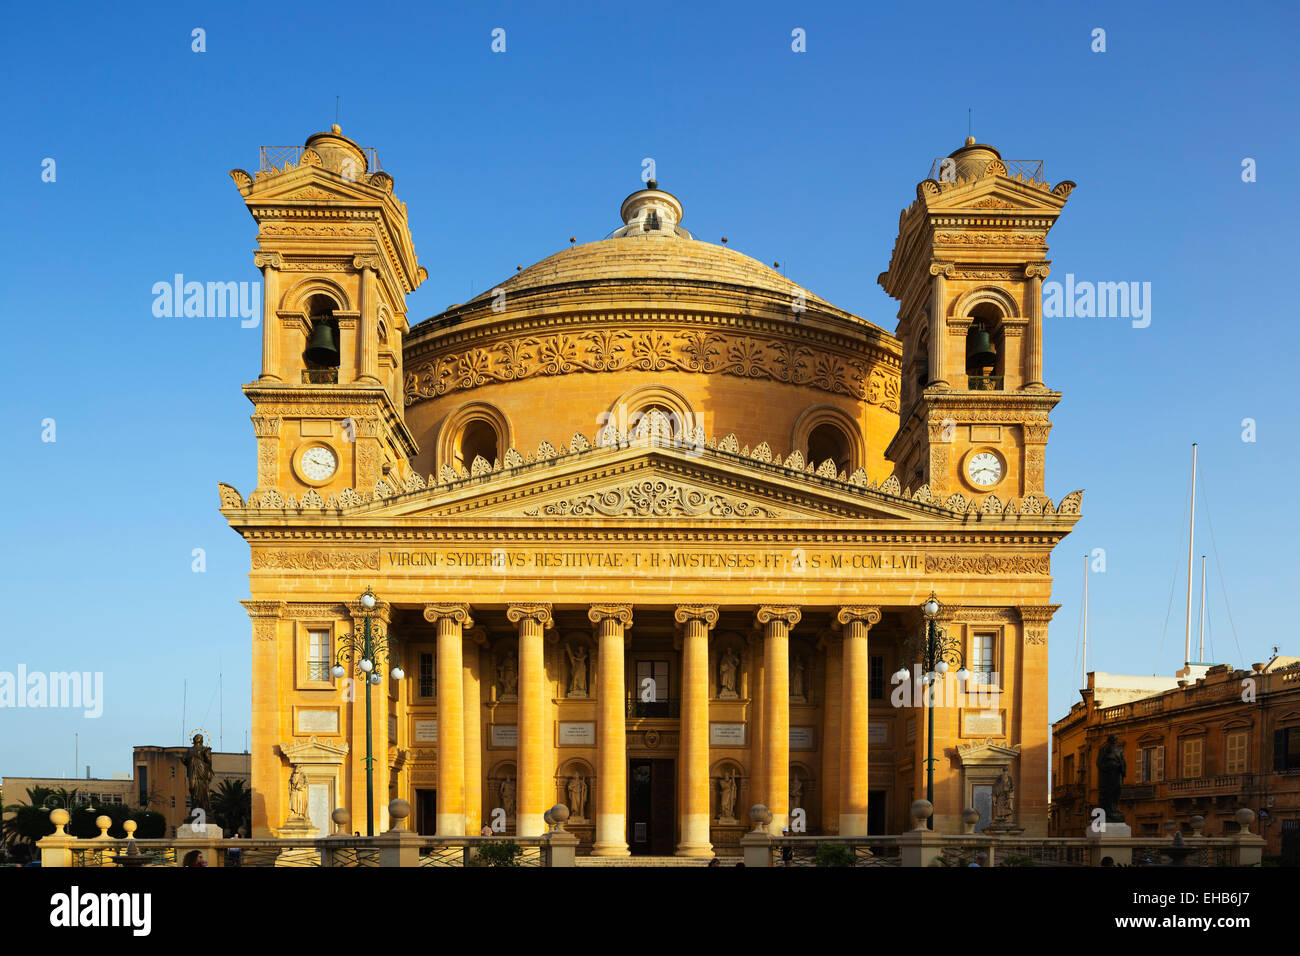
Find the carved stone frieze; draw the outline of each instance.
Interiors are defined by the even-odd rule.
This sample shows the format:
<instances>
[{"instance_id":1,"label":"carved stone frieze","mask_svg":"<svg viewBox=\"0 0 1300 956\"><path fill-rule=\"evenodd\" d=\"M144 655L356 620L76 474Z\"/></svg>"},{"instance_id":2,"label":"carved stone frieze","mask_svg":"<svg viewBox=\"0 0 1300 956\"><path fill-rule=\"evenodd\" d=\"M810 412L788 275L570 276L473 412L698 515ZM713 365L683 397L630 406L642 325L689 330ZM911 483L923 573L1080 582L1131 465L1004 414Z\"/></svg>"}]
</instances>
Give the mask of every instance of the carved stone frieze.
<instances>
[{"instance_id":1,"label":"carved stone frieze","mask_svg":"<svg viewBox=\"0 0 1300 956\"><path fill-rule=\"evenodd\" d=\"M686 488L661 480L645 480L631 484L544 505L539 510L541 515L575 517L602 515L609 517L626 516L660 517L669 516L757 517L762 518L777 517L780 513L771 508L721 494Z\"/></svg>"}]
</instances>

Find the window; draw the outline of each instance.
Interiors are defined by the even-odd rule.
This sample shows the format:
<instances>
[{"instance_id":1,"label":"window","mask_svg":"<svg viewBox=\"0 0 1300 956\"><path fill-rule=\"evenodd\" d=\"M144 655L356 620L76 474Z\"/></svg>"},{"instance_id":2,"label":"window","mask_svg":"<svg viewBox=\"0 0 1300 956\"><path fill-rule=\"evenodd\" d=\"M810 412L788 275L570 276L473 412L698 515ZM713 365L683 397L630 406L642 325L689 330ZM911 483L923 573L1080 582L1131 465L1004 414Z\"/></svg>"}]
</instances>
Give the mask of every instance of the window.
<instances>
[{"instance_id":1,"label":"window","mask_svg":"<svg viewBox=\"0 0 1300 956\"><path fill-rule=\"evenodd\" d=\"M1198 737L1183 739L1182 744L1182 770L1181 777L1186 778L1197 778L1203 776L1203 738Z\"/></svg>"},{"instance_id":2,"label":"window","mask_svg":"<svg viewBox=\"0 0 1300 956\"><path fill-rule=\"evenodd\" d=\"M308 635L307 680L312 681L328 681L332 678L330 674L331 662L331 646L330 633L328 629L310 629Z\"/></svg>"},{"instance_id":3,"label":"window","mask_svg":"<svg viewBox=\"0 0 1300 956\"><path fill-rule=\"evenodd\" d=\"M980 632L973 635L971 649L971 660L967 667L973 674L974 683L985 684L994 684L994 679L996 639L998 635L994 632Z\"/></svg>"},{"instance_id":4,"label":"window","mask_svg":"<svg viewBox=\"0 0 1300 956\"><path fill-rule=\"evenodd\" d=\"M870 655L869 682L869 700L884 700L883 656L877 655Z\"/></svg>"},{"instance_id":5,"label":"window","mask_svg":"<svg viewBox=\"0 0 1300 956\"><path fill-rule=\"evenodd\" d=\"M137 765L138 793L138 804L143 807L148 807L148 765Z\"/></svg>"},{"instance_id":6,"label":"window","mask_svg":"<svg viewBox=\"0 0 1300 956\"><path fill-rule=\"evenodd\" d=\"M433 698L435 694L435 674L434 657L432 653L425 652L419 654L418 687L418 697L423 698Z\"/></svg>"},{"instance_id":7,"label":"window","mask_svg":"<svg viewBox=\"0 0 1300 956\"><path fill-rule=\"evenodd\" d=\"M1248 734L1245 730L1228 732L1225 736L1225 759L1224 772L1229 774L1246 772L1248 768L1247 762L1248 744Z\"/></svg>"},{"instance_id":8,"label":"window","mask_svg":"<svg viewBox=\"0 0 1300 956\"><path fill-rule=\"evenodd\" d=\"M669 697L669 662L662 660L637 660L636 665L636 685L632 690L635 704L634 715L640 717L665 717L674 716L670 711L671 707Z\"/></svg>"},{"instance_id":9,"label":"window","mask_svg":"<svg viewBox=\"0 0 1300 956\"><path fill-rule=\"evenodd\" d=\"M1074 754L1063 756L1062 771L1063 784L1068 785L1074 783Z\"/></svg>"},{"instance_id":10,"label":"window","mask_svg":"<svg viewBox=\"0 0 1300 956\"><path fill-rule=\"evenodd\" d=\"M454 463L458 468L471 469L476 458L482 457L488 465L493 465L499 457L499 438L496 429L492 423L483 419L474 419L467 423L461 431L455 442Z\"/></svg>"},{"instance_id":11,"label":"window","mask_svg":"<svg viewBox=\"0 0 1300 956\"><path fill-rule=\"evenodd\" d=\"M1164 781L1164 745L1159 745L1142 747L1138 752L1137 783L1152 783Z\"/></svg>"},{"instance_id":12,"label":"window","mask_svg":"<svg viewBox=\"0 0 1300 956\"><path fill-rule=\"evenodd\" d=\"M176 773L176 769L173 765L170 769L170 778L175 780Z\"/></svg>"},{"instance_id":13,"label":"window","mask_svg":"<svg viewBox=\"0 0 1300 956\"><path fill-rule=\"evenodd\" d=\"M808 461L816 465L820 465L827 460L833 461L838 472L845 473L851 470L851 458L849 442L843 431L833 423L822 423L813 428L808 437Z\"/></svg>"},{"instance_id":14,"label":"window","mask_svg":"<svg viewBox=\"0 0 1300 956\"><path fill-rule=\"evenodd\" d=\"M1276 772L1300 769L1300 727L1294 727L1274 731L1273 765Z\"/></svg>"}]
</instances>

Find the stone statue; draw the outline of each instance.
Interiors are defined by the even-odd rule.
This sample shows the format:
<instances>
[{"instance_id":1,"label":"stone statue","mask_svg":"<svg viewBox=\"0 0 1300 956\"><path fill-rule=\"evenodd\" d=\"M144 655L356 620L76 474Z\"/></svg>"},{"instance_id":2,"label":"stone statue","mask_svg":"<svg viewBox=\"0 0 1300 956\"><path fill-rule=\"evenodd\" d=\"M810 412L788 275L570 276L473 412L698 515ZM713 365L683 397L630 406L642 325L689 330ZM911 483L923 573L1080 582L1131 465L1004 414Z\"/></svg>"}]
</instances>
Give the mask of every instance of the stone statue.
<instances>
[{"instance_id":1,"label":"stone statue","mask_svg":"<svg viewBox=\"0 0 1300 956\"><path fill-rule=\"evenodd\" d=\"M514 778L510 776L506 776L501 781L499 789L502 807L505 812L507 818L513 817L515 810L515 782Z\"/></svg>"},{"instance_id":2,"label":"stone statue","mask_svg":"<svg viewBox=\"0 0 1300 956\"><path fill-rule=\"evenodd\" d=\"M1096 765L1098 769L1100 805L1108 822L1124 822L1124 817L1117 807L1126 771L1126 762L1123 749L1115 734L1111 734L1098 754Z\"/></svg>"},{"instance_id":3,"label":"stone statue","mask_svg":"<svg viewBox=\"0 0 1300 956\"><path fill-rule=\"evenodd\" d=\"M723 773L719 780L719 821L734 821L738 786L736 770L731 770Z\"/></svg>"},{"instance_id":4,"label":"stone statue","mask_svg":"<svg viewBox=\"0 0 1300 956\"><path fill-rule=\"evenodd\" d=\"M289 818L294 819L307 819L307 793L308 785L306 776L298 765L293 765L289 781Z\"/></svg>"},{"instance_id":5,"label":"stone statue","mask_svg":"<svg viewBox=\"0 0 1300 956\"><path fill-rule=\"evenodd\" d=\"M790 697L801 701L806 698L804 686L805 672L805 666L802 656L796 655L793 660L790 678Z\"/></svg>"},{"instance_id":6,"label":"stone statue","mask_svg":"<svg viewBox=\"0 0 1300 956\"><path fill-rule=\"evenodd\" d=\"M991 809L992 823L1010 823L1014 814L1014 798L1015 788L1014 781L1007 767L1003 767L1001 773L994 783L992 789L992 804Z\"/></svg>"},{"instance_id":7,"label":"stone statue","mask_svg":"<svg viewBox=\"0 0 1300 956\"><path fill-rule=\"evenodd\" d=\"M584 698L588 696L588 664L589 656L586 647L580 644L567 643L565 647L571 669L571 677L567 697L573 697Z\"/></svg>"},{"instance_id":8,"label":"stone statue","mask_svg":"<svg viewBox=\"0 0 1300 956\"><path fill-rule=\"evenodd\" d=\"M516 658L514 652L507 652L503 656L497 667L499 681L502 689L502 698L511 698L517 696L518 678Z\"/></svg>"},{"instance_id":9,"label":"stone statue","mask_svg":"<svg viewBox=\"0 0 1300 956\"><path fill-rule=\"evenodd\" d=\"M790 776L789 789L789 806L791 810L801 807L803 792L803 779L797 774L792 773Z\"/></svg>"},{"instance_id":10,"label":"stone statue","mask_svg":"<svg viewBox=\"0 0 1300 956\"><path fill-rule=\"evenodd\" d=\"M187 769L187 780L191 808L201 808L206 811L211 809L209 788L213 776L211 748L205 745L202 733L194 733L191 746L181 760Z\"/></svg>"},{"instance_id":11,"label":"stone statue","mask_svg":"<svg viewBox=\"0 0 1300 956\"><path fill-rule=\"evenodd\" d=\"M738 697L737 688L737 678L740 659L733 648L727 647L723 653L719 667L720 698L734 698Z\"/></svg>"},{"instance_id":12,"label":"stone statue","mask_svg":"<svg viewBox=\"0 0 1300 956\"><path fill-rule=\"evenodd\" d=\"M585 820L585 809L589 791L588 785L584 776L579 772L569 778L566 789L568 800L569 809L574 820Z\"/></svg>"}]
</instances>

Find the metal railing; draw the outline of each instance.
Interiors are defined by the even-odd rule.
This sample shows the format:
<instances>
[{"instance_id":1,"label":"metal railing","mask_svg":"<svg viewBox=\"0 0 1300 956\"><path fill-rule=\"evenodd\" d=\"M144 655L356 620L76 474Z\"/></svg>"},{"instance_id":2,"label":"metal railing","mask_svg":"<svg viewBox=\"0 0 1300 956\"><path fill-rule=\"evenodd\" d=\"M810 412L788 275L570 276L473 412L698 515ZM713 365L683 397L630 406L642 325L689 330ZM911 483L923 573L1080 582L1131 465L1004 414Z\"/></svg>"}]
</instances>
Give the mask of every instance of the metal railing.
<instances>
[{"instance_id":1,"label":"metal railing","mask_svg":"<svg viewBox=\"0 0 1300 956\"><path fill-rule=\"evenodd\" d=\"M636 718L676 718L680 716L680 700L675 699L646 702L630 698L627 702L626 716Z\"/></svg>"},{"instance_id":2,"label":"metal railing","mask_svg":"<svg viewBox=\"0 0 1300 956\"><path fill-rule=\"evenodd\" d=\"M1004 376L996 375L972 375L968 377L968 390L1003 390L1004 386Z\"/></svg>"},{"instance_id":3,"label":"metal railing","mask_svg":"<svg viewBox=\"0 0 1300 956\"><path fill-rule=\"evenodd\" d=\"M776 837L772 839L770 865L786 867L850 866L883 866L896 867L901 865L897 836L868 836L850 837L805 835Z\"/></svg>"},{"instance_id":4,"label":"metal railing","mask_svg":"<svg viewBox=\"0 0 1300 956\"><path fill-rule=\"evenodd\" d=\"M302 384L337 384L339 379L339 368L311 368L302 370Z\"/></svg>"},{"instance_id":5,"label":"metal railing","mask_svg":"<svg viewBox=\"0 0 1300 956\"><path fill-rule=\"evenodd\" d=\"M1032 182L1046 183L1044 160L1023 160L1003 159L1009 178L1017 178ZM927 178L936 181L953 181L951 177L955 175L955 164L945 168L945 163L956 163L951 157L937 157L933 162Z\"/></svg>"},{"instance_id":6,"label":"metal railing","mask_svg":"<svg viewBox=\"0 0 1300 956\"><path fill-rule=\"evenodd\" d=\"M258 173L282 172L286 165L297 165L306 147L300 146L264 146L259 147L259 162ZM374 173L382 170L375 147L360 147L366 159L368 173Z\"/></svg>"}]
</instances>

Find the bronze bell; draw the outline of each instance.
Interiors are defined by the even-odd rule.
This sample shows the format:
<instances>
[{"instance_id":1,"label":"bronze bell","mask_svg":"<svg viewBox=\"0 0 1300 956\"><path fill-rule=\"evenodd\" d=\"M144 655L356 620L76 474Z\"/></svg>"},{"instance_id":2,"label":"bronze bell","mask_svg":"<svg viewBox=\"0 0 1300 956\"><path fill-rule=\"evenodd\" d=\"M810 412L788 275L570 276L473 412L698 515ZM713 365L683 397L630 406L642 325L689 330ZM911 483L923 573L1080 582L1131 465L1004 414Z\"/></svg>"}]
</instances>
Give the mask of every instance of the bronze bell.
<instances>
[{"instance_id":1,"label":"bronze bell","mask_svg":"<svg viewBox=\"0 0 1300 956\"><path fill-rule=\"evenodd\" d=\"M304 353L305 358L314 364L330 367L338 367L340 360L337 330L333 325L325 321L316 321L313 325L308 345Z\"/></svg>"},{"instance_id":2,"label":"bronze bell","mask_svg":"<svg viewBox=\"0 0 1300 956\"><path fill-rule=\"evenodd\" d=\"M967 340L966 363L966 373L977 375L982 374L985 368L994 366L996 361L996 352L987 329L981 324L976 324Z\"/></svg>"}]
</instances>

